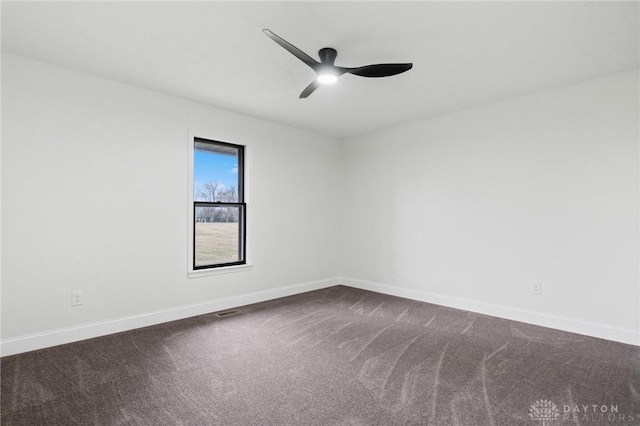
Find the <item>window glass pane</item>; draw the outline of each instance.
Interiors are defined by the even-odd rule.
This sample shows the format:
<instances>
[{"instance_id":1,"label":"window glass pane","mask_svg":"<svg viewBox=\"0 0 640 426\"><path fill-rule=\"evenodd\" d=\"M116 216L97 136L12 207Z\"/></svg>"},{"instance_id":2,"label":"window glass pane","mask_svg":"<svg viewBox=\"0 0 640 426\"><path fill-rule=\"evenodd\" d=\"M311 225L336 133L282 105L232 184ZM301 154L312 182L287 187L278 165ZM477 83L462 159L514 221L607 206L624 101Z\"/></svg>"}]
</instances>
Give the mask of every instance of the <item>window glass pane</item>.
<instances>
[{"instance_id":1,"label":"window glass pane","mask_svg":"<svg viewBox=\"0 0 640 426\"><path fill-rule=\"evenodd\" d=\"M240 215L240 207L236 206L214 207L208 207L196 206L195 211L195 266L197 267L228 263L237 262L241 260L241 254L240 246L241 236L239 219Z\"/></svg>"},{"instance_id":2,"label":"window glass pane","mask_svg":"<svg viewBox=\"0 0 640 426\"><path fill-rule=\"evenodd\" d=\"M205 142L196 142L194 154L194 201L220 202L238 202L239 173L238 149L236 148L204 143Z\"/></svg>"}]
</instances>

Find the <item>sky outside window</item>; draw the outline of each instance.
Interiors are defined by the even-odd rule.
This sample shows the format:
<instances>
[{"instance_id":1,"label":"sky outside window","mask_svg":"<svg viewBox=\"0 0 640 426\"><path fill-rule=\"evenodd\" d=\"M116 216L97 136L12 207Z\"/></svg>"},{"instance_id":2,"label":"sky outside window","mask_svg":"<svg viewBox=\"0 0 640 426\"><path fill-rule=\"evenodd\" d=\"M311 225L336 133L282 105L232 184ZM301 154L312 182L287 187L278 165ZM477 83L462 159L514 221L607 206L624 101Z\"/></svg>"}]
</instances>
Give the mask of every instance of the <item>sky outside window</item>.
<instances>
[{"instance_id":1,"label":"sky outside window","mask_svg":"<svg viewBox=\"0 0 640 426\"><path fill-rule=\"evenodd\" d=\"M198 200L198 194L202 189L204 185L210 182L216 182L218 193L232 187L238 188L238 159L237 155L232 155L196 149L194 151L194 199Z\"/></svg>"}]
</instances>

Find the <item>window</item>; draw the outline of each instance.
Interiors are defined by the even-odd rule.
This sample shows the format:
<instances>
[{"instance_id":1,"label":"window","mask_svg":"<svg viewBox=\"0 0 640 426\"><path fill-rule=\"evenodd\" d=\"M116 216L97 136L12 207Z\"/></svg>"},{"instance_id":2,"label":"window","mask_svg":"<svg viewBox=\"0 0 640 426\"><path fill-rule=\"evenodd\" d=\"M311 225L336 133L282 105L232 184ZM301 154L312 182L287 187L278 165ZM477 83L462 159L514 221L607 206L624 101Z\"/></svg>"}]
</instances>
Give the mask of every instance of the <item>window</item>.
<instances>
[{"instance_id":1,"label":"window","mask_svg":"<svg viewBox=\"0 0 640 426\"><path fill-rule=\"evenodd\" d=\"M196 270L246 264L246 205L244 201L244 146L198 138L194 138L193 167L193 241L192 267Z\"/></svg>"}]
</instances>

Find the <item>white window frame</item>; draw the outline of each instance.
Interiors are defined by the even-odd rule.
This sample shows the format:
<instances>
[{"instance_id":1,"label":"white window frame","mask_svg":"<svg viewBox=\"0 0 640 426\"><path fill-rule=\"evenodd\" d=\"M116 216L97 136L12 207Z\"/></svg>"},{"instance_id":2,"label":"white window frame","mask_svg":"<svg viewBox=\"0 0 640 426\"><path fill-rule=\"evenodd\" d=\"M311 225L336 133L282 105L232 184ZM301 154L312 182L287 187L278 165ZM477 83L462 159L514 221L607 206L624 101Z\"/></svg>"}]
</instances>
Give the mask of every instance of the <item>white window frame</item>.
<instances>
[{"instance_id":1,"label":"white window frame","mask_svg":"<svg viewBox=\"0 0 640 426\"><path fill-rule=\"evenodd\" d=\"M253 245L251 242L251 220L245 216L245 264L203 269L194 269L193 264L194 249L193 242L195 237L193 232L194 226L194 154L195 145L194 142L196 138L206 139L244 146L244 202L248 205L250 201L250 183L251 153L248 145L236 142L231 142L200 132L190 130L188 137L188 175L187 196L188 200L187 231L187 274L188 278L196 278L222 274L233 273L251 270L253 268L251 250Z\"/></svg>"}]
</instances>

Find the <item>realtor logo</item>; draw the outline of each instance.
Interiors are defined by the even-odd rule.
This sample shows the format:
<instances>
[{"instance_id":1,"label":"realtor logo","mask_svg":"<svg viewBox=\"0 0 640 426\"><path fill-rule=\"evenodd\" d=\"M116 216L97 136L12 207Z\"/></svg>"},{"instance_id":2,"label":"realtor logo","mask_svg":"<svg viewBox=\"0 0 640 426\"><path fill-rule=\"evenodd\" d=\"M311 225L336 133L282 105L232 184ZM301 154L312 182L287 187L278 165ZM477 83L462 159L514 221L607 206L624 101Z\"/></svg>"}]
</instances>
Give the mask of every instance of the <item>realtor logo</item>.
<instances>
[{"instance_id":1,"label":"realtor logo","mask_svg":"<svg viewBox=\"0 0 640 426\"><path fill-rule=\"evenodd\" d=\"M542 426L546 426L546 422L555 420L559 417L560 413L556 405L552 401L548 400L539 400L530 406L528 415L532 420L537 421L542 421Z\"/></svg>"}]
</instances>

